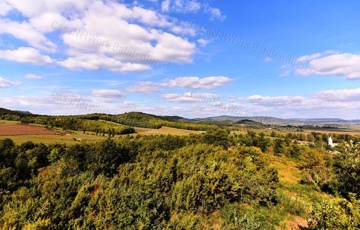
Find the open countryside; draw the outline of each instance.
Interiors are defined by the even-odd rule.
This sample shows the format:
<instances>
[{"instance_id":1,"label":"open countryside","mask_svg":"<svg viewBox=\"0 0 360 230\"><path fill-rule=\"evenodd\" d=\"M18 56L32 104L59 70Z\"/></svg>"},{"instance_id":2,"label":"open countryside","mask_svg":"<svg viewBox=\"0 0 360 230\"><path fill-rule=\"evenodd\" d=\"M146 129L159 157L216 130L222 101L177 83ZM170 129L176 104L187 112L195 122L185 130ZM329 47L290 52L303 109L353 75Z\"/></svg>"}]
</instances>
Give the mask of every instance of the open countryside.
<instances>
[{"instance_id":1,"label":"open countryside","mask_svg":"<svg viewBox=\"0 0 360 230\"><path fill-rule=\"evenodd\" d=\"M0 229L9 230L276 230L360 230L360 1L298 0L253 0L249 1L185 0L0 0Z\"/></svg>"}]
</instances>

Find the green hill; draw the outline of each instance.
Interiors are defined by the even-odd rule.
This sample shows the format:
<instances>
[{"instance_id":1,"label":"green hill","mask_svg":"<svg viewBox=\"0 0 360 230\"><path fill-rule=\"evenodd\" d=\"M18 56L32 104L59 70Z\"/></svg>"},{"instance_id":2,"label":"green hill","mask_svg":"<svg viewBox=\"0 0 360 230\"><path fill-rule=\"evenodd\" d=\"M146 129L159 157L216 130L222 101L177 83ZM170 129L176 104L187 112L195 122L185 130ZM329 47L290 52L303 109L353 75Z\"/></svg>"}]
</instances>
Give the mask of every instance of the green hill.
<instances>
[{"instance_id":1,"label":"green hill","mask_svg":"<svg viewBox=\"0 0 360 230\"><path fill-rule=\"evenodd\" d=\"M27 113L4 109L0 109L0 119L20 121L24 123L32 123L44 125L50 127L57 127L70 130L90 131L106 133L110 132L113 133L115 128L116 134L127 133L133 132L132 127L149 128L158 129L164 126L181 129L205 131L219 127L209 122L192 121L176 116L159 116L138 112L131 112L117 115L103 114L74 115L64 116L50 116ZM109 123L103 122L106 121L113 123Z\"/></svg>"}]
</instances>

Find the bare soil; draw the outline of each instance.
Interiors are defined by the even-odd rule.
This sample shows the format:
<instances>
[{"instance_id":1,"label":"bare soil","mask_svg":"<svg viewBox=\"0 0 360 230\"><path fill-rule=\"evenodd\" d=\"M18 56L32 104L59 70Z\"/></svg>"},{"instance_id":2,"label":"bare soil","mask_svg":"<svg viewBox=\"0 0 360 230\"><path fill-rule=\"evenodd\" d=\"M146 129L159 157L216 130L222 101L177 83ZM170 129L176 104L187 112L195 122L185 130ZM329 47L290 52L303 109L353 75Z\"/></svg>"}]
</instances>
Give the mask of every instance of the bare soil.
<instances>
[{"instance_id":1,"label":"bare soil","mask_svg":"<svg viewBox=\"0 0 360 230\"><path fill-rule=\"evenodd\" d=\"M60 133L52 130L47 129L43 127L33 125L13 124L0 124L0 136L10 136L29 135L60 135Z\"/></svg>"}]
</instances>

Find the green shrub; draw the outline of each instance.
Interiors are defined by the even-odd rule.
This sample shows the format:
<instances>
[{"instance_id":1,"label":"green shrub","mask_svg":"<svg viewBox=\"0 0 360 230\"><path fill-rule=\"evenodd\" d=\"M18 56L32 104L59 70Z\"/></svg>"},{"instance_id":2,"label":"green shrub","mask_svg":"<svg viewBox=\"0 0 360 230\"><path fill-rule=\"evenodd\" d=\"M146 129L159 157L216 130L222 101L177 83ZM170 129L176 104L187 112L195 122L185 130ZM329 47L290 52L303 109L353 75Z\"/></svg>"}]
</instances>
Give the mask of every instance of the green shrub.
<instances>
[{"instance_id":1,"label":"green shrub","mask_svg":"<svg viewBox=\"0 0 360 230\"><path fill-rule=\"evenodd\" d=\"M320 204L314 206L311 216L309 220L309 230L326 229L334 230L343 229L360 229L360 201L353 198L350 202L346 200L341 200L339 201L335 200L325 201Z\"/></svg>"},{"instance_id":2,"label":"green shrub","mask_svg":"<svg viewBox=\"0 0 360 230\"><path fill-rule=\"evenodd\" d=\"M259 210L254 208L249 208L239 207L232 205L227 205L221 210L223 217L225 221L225 229L234 230L242 229L251 230L275 230L275 228L271 222L269 222L267 216L265 216L263 212L259 212Z\"/></svg>"},{"instance_id":3,"label":"green shrub","mask_svg":"<svg viewBox=\"0 0 360 230\"><path fill-rule=\"evenodd\" d=\"M348 143L350 144L345 144L340 148L340 152L335 156L334 163L334 169L337 177L335 182L337 185L339 191L343 196L347 197L350 192L356 194L357 198L360 198L360 144L356 144Z\"/></svg>"}]
</instances>

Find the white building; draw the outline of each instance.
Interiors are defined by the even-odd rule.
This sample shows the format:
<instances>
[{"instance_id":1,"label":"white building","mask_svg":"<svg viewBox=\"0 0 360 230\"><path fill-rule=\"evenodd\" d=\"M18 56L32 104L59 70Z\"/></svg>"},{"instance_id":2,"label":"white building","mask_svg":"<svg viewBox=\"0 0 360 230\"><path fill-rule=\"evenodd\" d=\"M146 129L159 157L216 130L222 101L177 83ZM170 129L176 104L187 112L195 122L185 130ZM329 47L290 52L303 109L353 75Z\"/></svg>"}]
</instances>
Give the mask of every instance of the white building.
<instances>
[{"instance_id":1,"label":"white building","mask_svg":"<svg viewBox=\"0 0 360 230\"><path fill-rule=\"evenodd\" d=\"M333 141L332 137L328 137L328 145L330 148L334 148L336 146L333 142Z\"/></svg>"}]
</instances>

